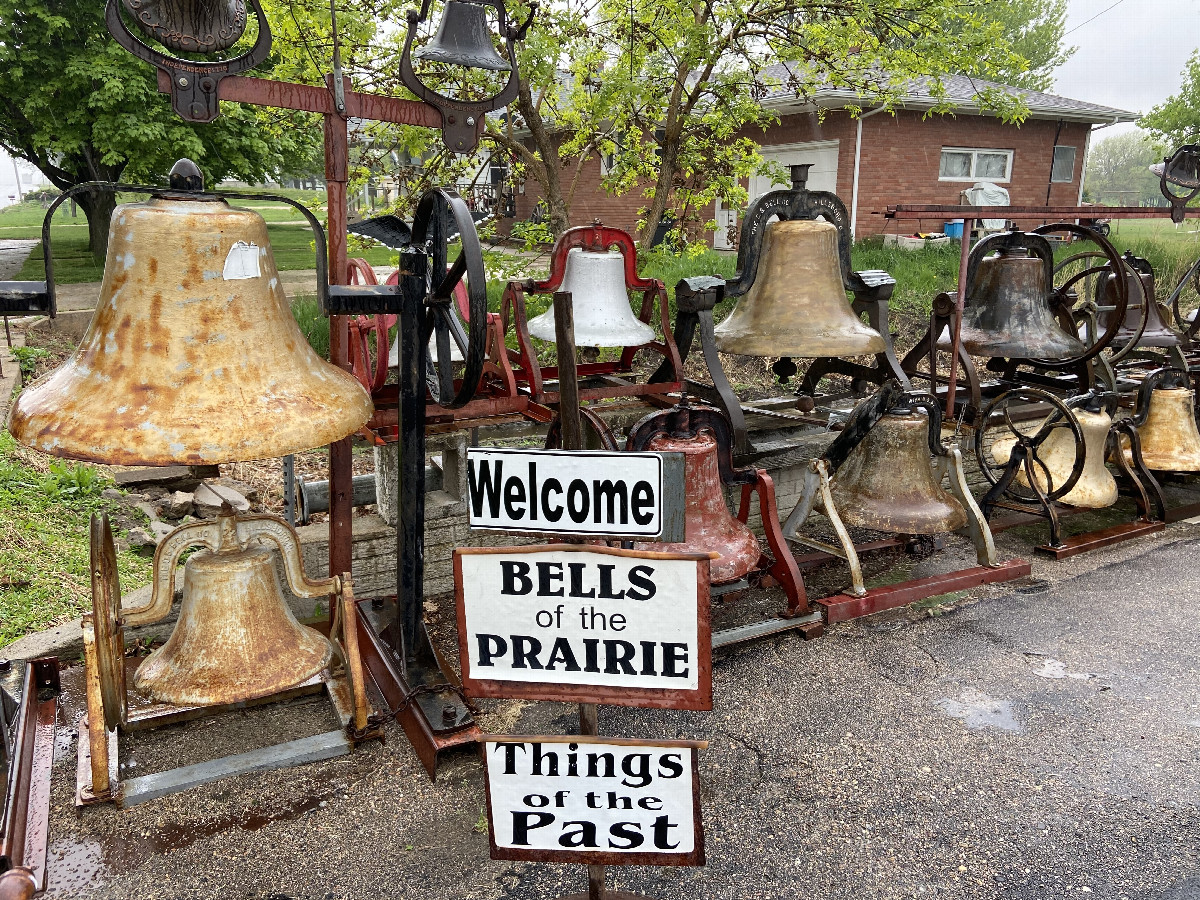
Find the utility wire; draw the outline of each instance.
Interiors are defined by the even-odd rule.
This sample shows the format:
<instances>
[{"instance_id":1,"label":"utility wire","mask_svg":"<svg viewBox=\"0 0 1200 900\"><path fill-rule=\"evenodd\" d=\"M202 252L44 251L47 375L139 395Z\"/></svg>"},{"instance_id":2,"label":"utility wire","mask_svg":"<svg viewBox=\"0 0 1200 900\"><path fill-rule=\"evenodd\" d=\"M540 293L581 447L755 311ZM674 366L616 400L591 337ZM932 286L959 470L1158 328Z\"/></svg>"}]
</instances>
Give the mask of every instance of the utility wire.
<instances>
[{"instance_id":1,"label":"utility wire","mask_svg":"<svg viewBox=\"0 0 1200 900\"><path fill-rule=\"evenodd\" d=\"M1116 0L1116 2L1078 25L1065 32L1062 36L1064 38L1075 31L1118 6L1125 1L1123 0Z\"/></svg>"}]
</instances>

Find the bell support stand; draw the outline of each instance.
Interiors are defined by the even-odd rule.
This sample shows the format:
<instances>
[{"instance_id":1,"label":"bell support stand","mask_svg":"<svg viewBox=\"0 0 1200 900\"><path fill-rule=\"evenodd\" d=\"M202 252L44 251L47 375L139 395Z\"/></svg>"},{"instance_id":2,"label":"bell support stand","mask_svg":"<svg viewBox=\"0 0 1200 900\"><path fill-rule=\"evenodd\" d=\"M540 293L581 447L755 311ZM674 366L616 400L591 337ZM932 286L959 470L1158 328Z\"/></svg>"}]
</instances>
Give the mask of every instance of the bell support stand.
<instances>
[{"instance_id":1,"label":"bell support stand","mask_svg":"<svg viewBox=\"0 0 1200 900\"><path fill-rule=\"evenodd\" d=\"M851 584L841 595L817 600L830 624L905 605L921 599L988 583L1008 581L1030 574L1030 564L1021 559L998 562L990 530L968 487L959 449L943 443L941 410L932 395L904 390L897 382L889 382L855 408L844 428L822 456L810 462L800 498L782 529L786 539L844 560L850 568ZM864 584L859 557L859 548L848 533L846 518L874 531L931 534L965 527L975 547L979 566L869 589ZM800 529L815 510L824 513L838 538L840 547L801 535ZM837 477L843 472L851 477L866 475L874 482L866 485L841 485ZM871 468L869 453L885 468L900 467L903 471L881 472L879 464ZM920 479L914 465L929 465L930 478ZM889 422L903 427L898 436L888 436ZM879 499L874 511L866 504L869 495ZM905 449L916 457L905 461L898 458ZM900 497L900 491L911 487L910 496ZM948 478L949 494L940 486ZM894 479L890 487L882 481L890 476Z\"/></svg>"},{"instance_id":2,"label":"bell support stand","mask_svg":"<svg viewBox=\"0 0 1200 900\"><path fill-rule=\"evenodd\" d=\"M693 530L703 532L702 519L707 500L720 507L716 514L730 519L722 488L740 489L740 502L736 521L750 542L750 554L727 581L713 580L711 596L720 596L763 584L768 575L783 588L787 604L778 616L754 623L713 632L713 649L734 645L791 630L799 630L806 640L821 636L823 629L823 615L809 605L802 575L780 528L773 480L764 469L734 467L732 427L724 413L714 407L690 404L685 395L677 406L647 415L630 429L626 446L627 451L688 450L699 442L705 442L715 458L719 481L710 484L698 477L690 457L688 461L688 542L678 550L721 550L711 538L693 536ZM768 550L765 554L747 526L753 497L756 499ZM691 492L707 488L721 494L716 498L693 497ZM712 564L715 579L725 561L720 559ZM663 548L647 544L645 548Z\"/></svg>"},{"instance_id":3,"label":"bell support stand","mask_svg":"<svg viewBox=\"0 0 1200 900\"><path fill-rule=\"evenodd\" d=\"M51 785L60 684L58 658L48 657L29 661L24 666L18 703L0 688L0 897L4 900L27 900L46 888L46 876Z\"/></svg>"},{"instance_id":4,"label":"bell support stand","mask_svg":"<svg viewBox=\"0 0 1200 900\"><path fill-rule=\"evenodd\" d=\"M1048 520L1050 541L1034 548L1059 560L1164 529L1164 509L1160 488L1142 459L1140 441L1131 419L1111 420L1118 398L1111 392L1090 391L1064 401L1052 393L1034 388L1019 388L1003 393L984 406L973 439L980 470L991 485L980 504L995 532L1026 523L1020 516L992 523L993 514L998 508ZM1115 502L1120 482L1136 503L1137 519L1063 539L1060 517L1106 507ZM1001 463L991 447L985 447L985 434L990 424L1003 424L1009 433ZM1115 461L1120 479L1106 498L1088 499L1106 493L1096 480L1111 477L1103 461ZM1103 424L1092 435L1091 447L1080 419L1085 412ZM1029 423L1031 409L1040 412L1032 427L1019 428L1019 423ZM1131 460L1120 452L1123 439L1131 443ZM1066 503L1077 496L1085 506Z\"/></svg>"},{"instance_id":5,"label":"bell support stand","mask_svg":"<svg viewBox=\"0 0 1200 900\"><path fill-rule=\"evenodd\" d=\"M637 252L629 233L597 223L570 228L558 238L551 253L550 275L543 281L510 281L504 292L502 311L506 331L510 324L515 332L518 350L506 350L502 341L496 349L507 353L517 382L536 404L551 405L559 403L558 367L540 365L525 304L531 295L551 295L558 290L571 290L576 309L577 343L583 317L579 311L589 303L588 292L565 284L573 253L597 256L619 251L624 282L619 292L626 299L614 298L632 325L650 335L634 346L615 343L586 346L623 346L621 355L618 361L578 363L580 400L658 395L681 389L682 361L670 329L667 295L662 282L637 275ZM651 350L664 358L661 366L651 380L640 384L631 377L635 355L641 350ZM636 320L628 307L628 292L642 292L642 300ZM664 337L660 340L653 336L653 324L658 325ZM600 275L616 267L603 266ZM661 374L662 380L654 381Z\"/></svg>"}]
</instances>

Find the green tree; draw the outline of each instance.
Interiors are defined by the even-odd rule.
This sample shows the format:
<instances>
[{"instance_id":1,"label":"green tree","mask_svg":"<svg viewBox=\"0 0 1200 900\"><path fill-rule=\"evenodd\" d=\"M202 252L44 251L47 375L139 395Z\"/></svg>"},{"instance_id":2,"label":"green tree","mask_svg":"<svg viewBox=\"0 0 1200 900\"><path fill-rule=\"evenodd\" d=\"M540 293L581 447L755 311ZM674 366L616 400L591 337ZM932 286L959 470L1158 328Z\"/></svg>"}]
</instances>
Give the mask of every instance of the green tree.
<instances>
[{"instance_id":1,"label":"green tree","mask_svg":"<svg viewBox=\"0 0 1200 900\"><path fill-rule=\"evenodd\" d=\"M1183 72L1179 90L1140 119L1138 124L1149 131L1153 137L1172 147L1200 141L1200 49L1192 53Z\"/></svg>"},{"instance_id":2,"label":"green tree","mask_svg":"<svg viewBox=\"0 0 1200 900\"><path fill-rule=\"evenodd\" d=\"M1054 71L1071 57L1078 48L1063 45L1068 0L989 0L980 10L981 17L1000 26L1005 39L1018 59L1014 65L1000 67L997 73L998 80L1007 85L1045 92L1054 87Z\"/></svg>"},{"instance_id":3,"label":"green tree","mask_svg":"<svg viewBox=\"0 0 1200 900\"><path fill-rule=\"evenodd\" d=\"M1149 170L1149 165L1162 160L1164 149L1144 132L1132 131L1110 136L1093 145L1088 153L1085 190L1093 200L1114 205L1136 205L1141 201L1161 201L1159 181Z\"/></svg>"},{"instance_id":4,"label":"green tree","mask_svg":"<svg viewBox=\"0 0 1200 900\"><path fill-rule=\"evenodd\" d=\"M210 184L229 176L257 182L304 159L313 135L238 104L223 103L221 117L209 124L187 124L171 110L168 99L157 91L155 70L116 45L103 22L104 4L98 0L0 0L0 146L37 166L62 191L85 181L159 181L177 158L188 155L200 165ZM89 223L89 248L99 260L106 253L109 220L116 201L112 192L89 191L76 195Z\"/></svg>"}]
</instances>

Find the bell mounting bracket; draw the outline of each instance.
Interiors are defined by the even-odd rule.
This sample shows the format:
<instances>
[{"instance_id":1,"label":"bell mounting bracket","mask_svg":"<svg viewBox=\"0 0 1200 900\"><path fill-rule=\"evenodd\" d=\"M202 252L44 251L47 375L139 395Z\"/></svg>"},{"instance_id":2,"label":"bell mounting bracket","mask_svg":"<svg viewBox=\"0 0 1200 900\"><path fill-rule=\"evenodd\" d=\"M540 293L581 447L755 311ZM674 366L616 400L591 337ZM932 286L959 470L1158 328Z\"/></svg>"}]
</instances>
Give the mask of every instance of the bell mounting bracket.
<instances>
[{"instance_id":1,"label":"bell mounting bracket","mask_svg":"<svg viewBox=\"0 0 1200 900\"><path fill-rule=\"evenodd\" d=\"M1200 144L1187 144L1178 148L1171 156L1164 159L1160 174L1160 191L1170 204L1172 223L1179 224L1183 221L1187 204L1200 194ZM1175 193L1170 186L1176 186L1184 189L1183 193Z\"/></svg>"},{"instance_id":2,"label":"bell mounting bracket","mask_svg":"<svg viewBox=\"0 0 1200 900\"><path fill-rule=\"evenodd\" d=\"M631 236L625 231L595 222L589 225L572 227L563 233L556 241L552 250L548 277L545 281L527 280L522 287L528 292L551 293L560 289L565 276L567 259L571 250L578 248L591 252L607 252L615 248L620 252L623 258L625 284L627 290L650 290L655 288L657 283L652 279L640 277L637 272L637 252Z\"/></svg>"},{"instance_id":3,"label":"bell mounting bracket","mask_svg":"<svg viewBox=\"0 0 1200 900\"><path fill-rule=\"evenodd\" d=\"M170 77L172 108L185 121L200 123L212 122L219 114L219 84L223 78L240 74L254 68L264 61L270 53L272 36L268 20L258 0L248 0L257 17L258 33L254 44L247 52L229 60L209 62L194 62L167 55L149 46L134 35L125 24L120 12L120 0L107 0L105 12L106 24L115 41L133 55L153 65Z\"/></svg>"},{"instance_id":4,"label":"bell mounting bracket","mask_svg":"<svg viewBox=\"0 0 1200 900\"><path fill-rule=\"evenodd\" d=\"M407 14L408 30L400 62L400 77L403 84L419 99L438 110L442 117L443 127L443 139L447 148L456 153L468 153L475 149L484 124L485 114L508 105L516 98L519 86L519 76L516 65L515 43L523 40L537 10L537 3L531 4L528 17L519 26L508 22L503 0L469 0L480 5L493 6L497 11L500 33L505 40L510 67L508 80L500 92L490 98L479 101L465 101L446 96L426 86L417 75L412 66L412 47L419 24L428 18L432 0L423 0L420 11L410 9Z\"/></svg>"},{"instance_id":5,"label":"bell mounting bracket","mask_svg":"<svg viewBox=\"0 0 1200 900\"><path fill-rule=\"evenodd\" d=\"M897 381L891 379L870 397L857 405L847 420L843 429L822 455L830 475L834 474L878 422L891 412L910 413L918 409L926 410L928 427L928 445L930 452L935 458L946 456L948 452L941 439L942 419L941 410L935 398L923 392L907 390Z\"/></svg>"}]
</instances>

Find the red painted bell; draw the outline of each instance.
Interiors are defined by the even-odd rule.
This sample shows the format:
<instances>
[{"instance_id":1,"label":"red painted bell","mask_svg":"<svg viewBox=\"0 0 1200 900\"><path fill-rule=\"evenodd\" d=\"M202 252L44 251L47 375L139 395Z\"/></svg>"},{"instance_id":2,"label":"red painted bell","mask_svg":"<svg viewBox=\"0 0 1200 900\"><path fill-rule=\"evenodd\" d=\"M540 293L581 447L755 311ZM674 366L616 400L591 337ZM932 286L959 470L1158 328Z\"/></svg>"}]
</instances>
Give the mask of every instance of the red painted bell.
<instances>
[{"instance_id":1,"label":"red painted bell","mask_svg":"<svg viewBox=\"0 0 1200 900\"><path fill-rule=\"evenodd\" d=\"M711 562L710 579L712 584L722 584L738 580L757 567L762 554L758 540L749 527L730 514L724 498L718 467L717 444L710 432L705 431L693 438L674 438L659 436L652 439L646 449L657 452L682 452L685 456L685 482L687 493L685 504L686 542L678 544L647 543L637 544L638 549L668 552L716 551L720 557Z\"/></svg>"}]
</instances>

